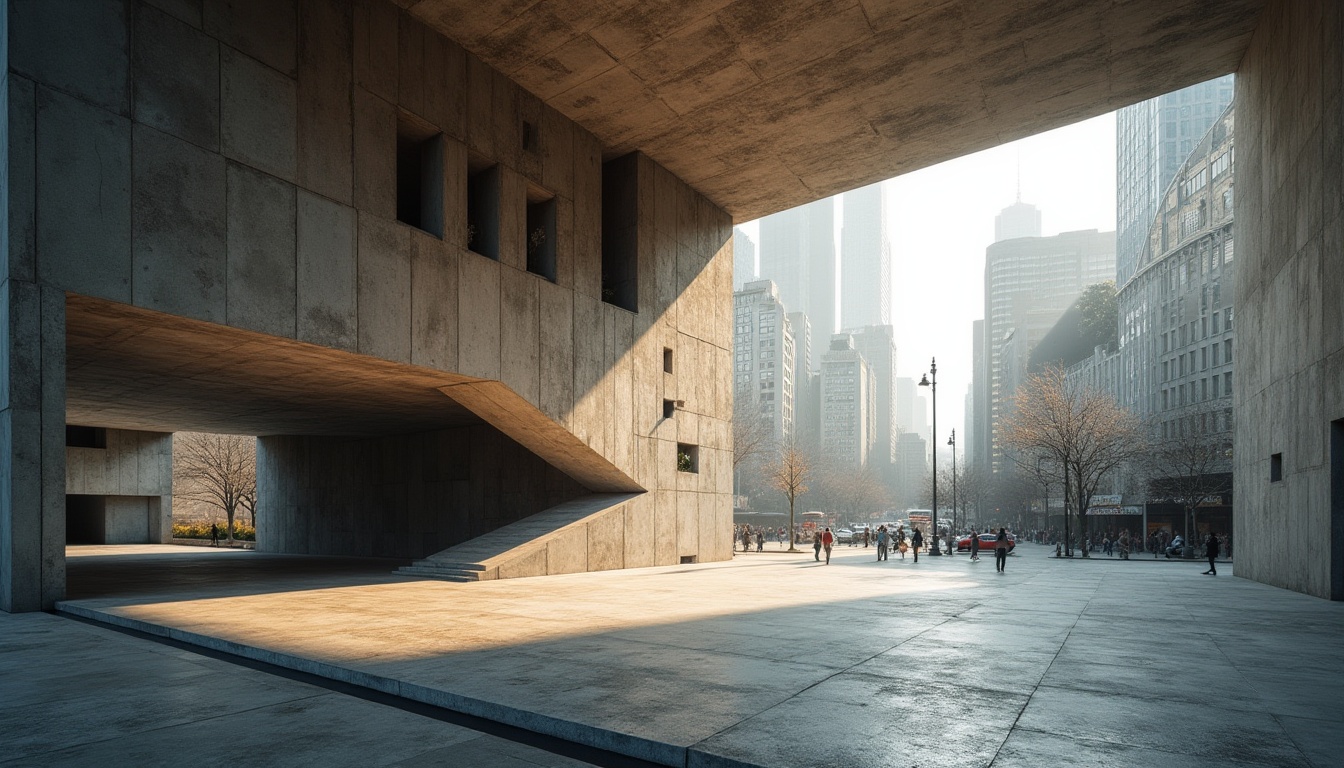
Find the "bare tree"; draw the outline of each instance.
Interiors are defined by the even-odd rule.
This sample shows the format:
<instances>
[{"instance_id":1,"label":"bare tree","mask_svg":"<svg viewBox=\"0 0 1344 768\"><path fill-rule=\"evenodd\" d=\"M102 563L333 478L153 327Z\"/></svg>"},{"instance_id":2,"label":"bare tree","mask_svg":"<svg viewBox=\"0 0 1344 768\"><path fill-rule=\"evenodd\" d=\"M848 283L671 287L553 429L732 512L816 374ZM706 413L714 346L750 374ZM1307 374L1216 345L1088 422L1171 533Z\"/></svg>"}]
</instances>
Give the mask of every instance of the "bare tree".
<instances>
[{"instance_id":1,"label":"bare tree","mask_svg":"<svg viewBox=\"0 0 1344 768\"><path fill-rule=\"evenodd\" d=\"M1150 480L1150 500L1178 504L1182 507L1186 526L1186 542L1193 544L1190 538L1195 529L1194 518L1196 508L1207 499L1228 494L1232 488L1231 459L1232 446L1230 432L1218 430L1210 422L1219 418L1219 409L1203 408L1186 415L1182 431L1165 439L1158 439L1145 468Z\"/></svg>"},{"instance_id":2,"label":"bare tree","mask_svg":"<svg viewBox=\"0 0 1344 768\"><path fill-rule=\"evenodd\" d=\"M1086 537L1086 509L1104 477L1146 452L1143 432L1137 418L1119 405L1112 396L1089 387L1070 385L1061 366L1049 366L1045 370L1031 375L1015 394L1003 423L1004 444L1022 454L1016 460L1023 466L1032 466L1038 457L1063 470L1067 501L1072 491L1080 540Z\"/></svg>"},{"instance_id":3,"label":"bare tree","mask_svg":"<svg viewBox=\"0 0 1344 768\"><path fill-rule=\"evenodd\" d=\"M173 489L176 497L209 505L224 513L227 521L227 541L232 545L236 514L240 509L248 511L255 526L256 470L256 442L254 437L203 433L178 433L174 439L174 462L176 473L182 482Z\"/></svg>"},{"instance_id":4,"label":"bare tree","mask_svg":"<svg viewBox=\"0 0 1344 768\"><path fill-rule=\"evenodd\" d=\"M872 513L883 507L886 502L885 489L875 469L870 465L854 465L836 469L829 473L831 479L828 485L832 485L832 500L839 510L847 514L851 520L860 520L859 515Z\"/></svg>"},{"instance_id":5,"label":"bare tree","mask_svg":"<svg viewBox=\"0 0 1344 768\"><path fill-rule=\"evenodd\" d=\"M795 547L795 504L797 497L807 492L811 464L806 455L796 443L791 442L780 450L778 461L774 464L771 474L771 485L785 495L789 503L789 533L790 543L789 552L797 551Z\"/></svg>"},{"instance_id":6,"label":"bare tree","mask_svg":"<svg viewBox=\"0 0 1344 768\"><path fill-rule=\"evenodd\" d=\"M759 460L770 453L774 442L772 423L752 408L752 403L739 401L735 403L732 423L734 492L739 494L746 493L745 486L749 485L744 475L749 469L758 468Z\"/></svg>"}]
</instances>

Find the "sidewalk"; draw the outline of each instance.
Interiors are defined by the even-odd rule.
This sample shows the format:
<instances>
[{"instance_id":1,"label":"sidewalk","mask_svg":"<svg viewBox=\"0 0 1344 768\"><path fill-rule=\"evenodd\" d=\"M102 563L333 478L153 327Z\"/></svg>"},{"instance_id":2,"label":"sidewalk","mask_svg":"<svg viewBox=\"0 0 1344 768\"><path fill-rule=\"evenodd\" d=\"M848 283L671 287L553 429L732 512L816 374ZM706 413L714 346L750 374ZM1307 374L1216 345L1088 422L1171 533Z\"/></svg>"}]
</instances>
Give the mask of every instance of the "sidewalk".
<instances>
[{"instance_id":1,"label":"sidewalk","mask_svg":"<svg viewBox=\"0 0 1344 768\"><path fill-rule=\"evenodd\" d=\"M1081 569L1049 557L1054 548L1024 544L999 576L989 558L972 564L966 556L876 561L874 549L838 548L830 566L813 562L811 551L788 557L741 554L732 562L454 585L371 573L329 581L318 574L277 589L233 584L175 586L171 569L159 574L160 593L68 601L61 609L340 679L668 765L713 766L1042 766L1068 759L1080 765L1281 766L1338 765L1338 733L1344 725L1344 664L1337 641L1344 628L1344 606L1234 578L1201 577L1196 569L1128 567L1115 561Z\"/></svg>"}]
</instances>

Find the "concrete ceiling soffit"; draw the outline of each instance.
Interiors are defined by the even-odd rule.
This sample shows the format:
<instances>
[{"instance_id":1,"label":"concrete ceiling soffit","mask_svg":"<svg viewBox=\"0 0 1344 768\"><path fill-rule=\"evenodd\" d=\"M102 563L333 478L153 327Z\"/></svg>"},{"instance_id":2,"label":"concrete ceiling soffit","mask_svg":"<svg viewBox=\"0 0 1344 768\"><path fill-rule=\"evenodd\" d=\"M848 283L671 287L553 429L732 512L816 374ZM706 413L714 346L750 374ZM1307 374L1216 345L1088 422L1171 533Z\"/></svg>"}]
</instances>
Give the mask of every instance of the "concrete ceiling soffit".
<instances>
[{"instance_id":1,"label":"concrete ceiling soffit","mask_svg":"<svg viewBox=\"0 0 1344 768\"><path fill-rule=\"evenodd\" d=\"M494 381L473 381L439 388L442 393L591 491L599 493L639 493L645 490L631 478L573 434L502 383Z\"/></svg>"},{"instance_id":2,"label":"concrete ceiling soffit","mask_svg":"<svg viewBox=\"0 0 1344 768\"><path fill-rule=\"evenodd\" d=\"M518 0L486 4L471 0L419 0L409 10L597 136L612 157L638 148L743 221L1076 121L1235 70L1265 0L1129 0L1123 3L1064 0Z\"/></svg>"}]
</instances>

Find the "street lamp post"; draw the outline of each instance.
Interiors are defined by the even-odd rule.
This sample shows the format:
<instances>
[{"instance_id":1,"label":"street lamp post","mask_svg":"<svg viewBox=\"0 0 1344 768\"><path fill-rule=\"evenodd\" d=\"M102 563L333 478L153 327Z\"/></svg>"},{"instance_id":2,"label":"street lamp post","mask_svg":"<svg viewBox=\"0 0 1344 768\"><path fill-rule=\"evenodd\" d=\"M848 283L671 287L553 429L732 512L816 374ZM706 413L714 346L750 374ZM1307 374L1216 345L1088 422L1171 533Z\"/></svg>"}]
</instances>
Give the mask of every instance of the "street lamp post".
<instances>
[{"instance_id":1,"label":"street lamp post","mask_svg":"<svg viewBox=\"0 0 1344 768\"><path fill-rule=\"evenodd\" d=\"M956 456L956 448L955 429L952 429L947 443L952 449L952 466L953 470L952 481L953 498L952 499L953 515L952 528L956 528L957 516L957 507L958 499L956 487L957 479Z\"/></svg>"},{"instance_id":2,"label":"street lamp post","mask_svg":"<svg viewBox=\"0 0 1344 768\"><path fill-rule=\"evenodd\" d=\"M922 376L919 386L930 386L932 394L932 431L931 435L932 461L932 528L931 535L933 544L929 553L932 556L938 556L942 554L939 547L938 528L937 470L936 465L936 358L931 358L931 367L928 375Z\"/></svg>"}]
</instances>

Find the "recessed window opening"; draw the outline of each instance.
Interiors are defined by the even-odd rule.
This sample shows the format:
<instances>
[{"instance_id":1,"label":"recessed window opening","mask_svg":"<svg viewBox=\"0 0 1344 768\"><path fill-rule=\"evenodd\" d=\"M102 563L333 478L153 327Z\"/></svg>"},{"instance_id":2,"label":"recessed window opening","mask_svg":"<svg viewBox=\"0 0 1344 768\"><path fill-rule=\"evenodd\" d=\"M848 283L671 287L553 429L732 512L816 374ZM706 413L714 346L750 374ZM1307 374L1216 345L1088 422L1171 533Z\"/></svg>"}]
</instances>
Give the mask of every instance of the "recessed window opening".
<instances>
[{"instance_id":1,"label":"recessed window opening","mask_svg":"<svg viewBox=\"0 0 1344 768\"><path fill-rule=\"evenodd\" d=\"M468 163L467 216L466 246L469 250L492 259L498 259L499 235L500 179L498 166L476 155L470 155Z\"/></svg>"},{"instance_id":2,"label":"recessed window opening","mask_svg":"<svg viewBox=\"0 0 1344 768\"><path fill-rule=\"evenodd\" d=\"M637 227L638 223L637 188L638 154L631 153L603 164L602 211L602 274L601 297L603 301L633 312L637 311Z\"/></svg>"},{"instance_id":3,"label":"recessed window opening","mask_svg":"<svg viewBox=\"0 0 1344 768\"><path fill-rule=\"evenodd\" d=\"M663 348L663 369L665 373L673 373L673 350L670 348Z\"/></svg>"},{"instance_id":4,"label":"recessed window opening","mask_svg":"<svg viewBox=\"0 0 1344 768\"><path fill-rule=\"evenodd\" d=\"M1271 455L1270 468L1271 482L1280 482L1283 478L1283 462L1282 453L1276 453Z\"/></svg>"},{"instance_id":5,"label":"recessed window opening","mask_svg":"<svg viewBox=\"0 0 1344 768\"><path fill-rule=\"evenodd\" d=\"M442 136L437 130L413 117L402 114L398 120L396 156L397 202L397 220L442 238L443 233L444 212L443 151Z\"/></svg>"},{"instance_id":6,"label":"recessed window opening","mask_svg":"<svg viewBox=\"0 0 1344 768\"><path fill-rule=\"evenodd\" d=\"M698 473L698 446L689 444L677 443L677 470L681 472L692 473Z\"/></svg>"},{"instance_id":7,"label":"recessed window opening","mask_svg":"<svg viewBox=\"0 0 1344 768\"><path fill-rule=\"evenodd\" d=\"M545 189L529 183L527 190L526 221L526 236L527 270L554 282L556 281L556 203L554 195Z\"/></svg>"},{"instance_id":8,"label":"recessed window opening","mask_svg":"<svg viewBox=\"0 0 1344 768\"><path fill-rule=\"evenodd\" d=\"M526 151L535 152L537 148L537 140L535 128L531 122L523 121L522 126L522 148Z\"/></svg>"},{"instance_id":9,"label":"recessed window opening","mask_svg":"<svg viewBox=\"0 0 1344 768\"><path fill-rule=\"evenodd\" d=\"M680 557L679 562L681 564L695 564L697 561L697 556L693 555L685 555Z\"/></svg>"},{"instance_id":10,"label":"recessed window opening","mask_svg":"<svg viewBox=\"0 0 1344 768\"><path fill-rule=\"evenodd\" d=\"M66 425L66 446L71 447L106 449L107 445L106 428L74 425Z\"/></svg>"},{"instance_id":11,"label":"recessed window opening","mask_svg":"<svg viewBox=\"0 0 1344 768\"><path fill-rule=\"evenodd\" d=\"M663 402L663 416L665 419L674 417L676 409L676 401L672 400L665 400Z\"/></svg>"}]
</instances>

